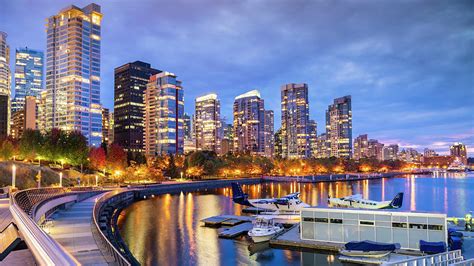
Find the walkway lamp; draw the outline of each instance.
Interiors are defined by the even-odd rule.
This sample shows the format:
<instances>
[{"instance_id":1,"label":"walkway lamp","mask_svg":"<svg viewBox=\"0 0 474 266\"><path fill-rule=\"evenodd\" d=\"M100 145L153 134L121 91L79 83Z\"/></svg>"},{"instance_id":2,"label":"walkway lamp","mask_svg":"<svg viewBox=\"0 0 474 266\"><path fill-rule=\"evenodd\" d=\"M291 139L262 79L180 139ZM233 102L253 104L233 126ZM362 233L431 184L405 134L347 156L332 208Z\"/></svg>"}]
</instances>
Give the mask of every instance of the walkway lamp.
<instances>
[{"instance_id":1,"label":"walkway lamp","mask_svg":"<svg viewBox=\"0 0 474 266\"><path fill-rule=\"evenodd\" d=\"M60 187L64 186L62 184L63 177L63 173L61 172L59 173L60 181Z\"/></svg>"},{"instance_id":2,"label":"walkway lamp","mask_svg":"<svg viewBox=\"0 0 474 266\"><path fill-rule=\"evenodd\" d=\"M12 188L15 188L16 184L16 166L14 163L12 166Z\"/></svg>"},{"instance_id":3,"label":"walkway lamp","mask_svg":"<svg viewBox=\"0 0 474 266\"><path fill-rule=\"evenodd\" d=\"M95 181L97 187L98 185L98 175L95 175Z\"/></svg>"}]
</instances>

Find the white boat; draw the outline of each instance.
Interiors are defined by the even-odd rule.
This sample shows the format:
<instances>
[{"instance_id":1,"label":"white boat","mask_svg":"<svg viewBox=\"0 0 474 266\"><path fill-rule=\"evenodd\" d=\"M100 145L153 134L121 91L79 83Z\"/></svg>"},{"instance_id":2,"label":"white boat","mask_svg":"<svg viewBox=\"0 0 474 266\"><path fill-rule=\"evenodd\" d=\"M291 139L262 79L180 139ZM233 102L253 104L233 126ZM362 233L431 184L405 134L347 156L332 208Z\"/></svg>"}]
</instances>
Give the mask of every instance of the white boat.
<instances>
[{"instance_id":1,"label":"white boat","mask_svg":"<svg viewBox=\"0 0 474 266\"><path fill-rule=\"evenodd\" d=\"M283 227L279 226L280 225L275 225L274 220L273 218L263 217L257 217L255 221L254 222L253 227L248 233L248 234L252 239L254 243L258 243L268 241L275 235L283 231Z\"/></svg>"}]
</instances>

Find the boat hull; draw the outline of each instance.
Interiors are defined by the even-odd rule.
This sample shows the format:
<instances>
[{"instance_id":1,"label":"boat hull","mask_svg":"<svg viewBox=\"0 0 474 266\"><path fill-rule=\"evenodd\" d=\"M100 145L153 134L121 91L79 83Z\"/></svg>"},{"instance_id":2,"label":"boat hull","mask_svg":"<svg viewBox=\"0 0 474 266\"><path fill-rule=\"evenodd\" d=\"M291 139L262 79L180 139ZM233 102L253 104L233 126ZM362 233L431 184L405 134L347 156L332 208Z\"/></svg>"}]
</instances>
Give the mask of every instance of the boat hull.
<instances>
[{"instance_id":1,"label":"boat hull","mask_svg":"<svg viewBox=\"0 0 474 266\"><path fill-rule=\"evenodd\" d=\"M357 257L376 258L382 258L390 254L393 251L366 251L348 250L341 250L340 253L341 255L351 257Z\"/></svg>"}]
</instances>

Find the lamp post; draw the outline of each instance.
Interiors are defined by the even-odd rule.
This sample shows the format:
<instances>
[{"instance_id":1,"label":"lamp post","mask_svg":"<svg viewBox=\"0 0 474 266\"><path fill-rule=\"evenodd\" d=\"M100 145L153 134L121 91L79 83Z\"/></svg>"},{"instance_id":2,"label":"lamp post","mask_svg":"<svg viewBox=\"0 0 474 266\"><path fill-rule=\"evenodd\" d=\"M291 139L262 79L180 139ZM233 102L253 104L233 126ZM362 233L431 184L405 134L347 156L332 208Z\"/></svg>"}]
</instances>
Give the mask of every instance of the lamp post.
<instances>
[{"instance_id":1,"label":"lamp post","mask_svg":"<svg viewBox=\"0 0 474 266\"><path fill-rule=\"evenodd\" d=\"M98 185L98 175L95 175L95 181L97 187Z\"/></svg>"},{"instance_id":2,"label":"lamp post","mask_svg":"<svg viewBox=\"0 0 474 266\"><path fill-rule=\"evenodd\" d=\"M16 184L16 166L14 163L12 166L12 188L15 188Z\"/></svg>"},{"instance_id":3,"label":"lamp post","mask_svg":"<svg viewBox=\"0 0 474 266\"><path fill-rule=\"evenodd\" d=\"M183 178L183 172L181 170L180 174L182 180Z\"/></svg>"},{"instance_id":4,"label":"lamp post","mask_svg":"<svg viewBox=\"0 0 474 266\"><path fill-rule=\"evenodd\" d=\"M60 187L64 186L62 185L63 173L61 172L59 173L60 181Z\"/></svg>"}]
</instances>

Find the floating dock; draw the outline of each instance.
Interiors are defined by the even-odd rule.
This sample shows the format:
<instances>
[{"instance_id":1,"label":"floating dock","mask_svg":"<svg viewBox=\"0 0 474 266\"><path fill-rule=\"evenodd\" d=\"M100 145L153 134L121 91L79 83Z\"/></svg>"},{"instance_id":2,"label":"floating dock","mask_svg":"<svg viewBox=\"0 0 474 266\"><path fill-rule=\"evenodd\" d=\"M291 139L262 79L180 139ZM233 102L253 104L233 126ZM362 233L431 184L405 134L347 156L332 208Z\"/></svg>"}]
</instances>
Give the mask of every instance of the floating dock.
<instances>
[{"instance_id":1,"label":"floating dock","mask_svg":"<svg viewBox=\"0 0 474 266\"><path fill-rule=\"evenodd\" d=\"M252 229L253 225L253 224L249 222L246 222L239 224L230 228L222 228L218 234L219 237L224 238L234 238L248 232L248 231Z\"/></svg>"},{"instance_id":2,"label":"floating dock","mask_svg":"<svg viewBox=\"0 0 474 266\"><path fill-rule=\"evenodd\" d=\"M246 222L251 222L255 219L254 218L249 216L226 215L217 215L219 216L214 216L206 218L201 220L204 224L204 226L213 227L228 226L232 226Z\"/></svg>"}]
</instances>

